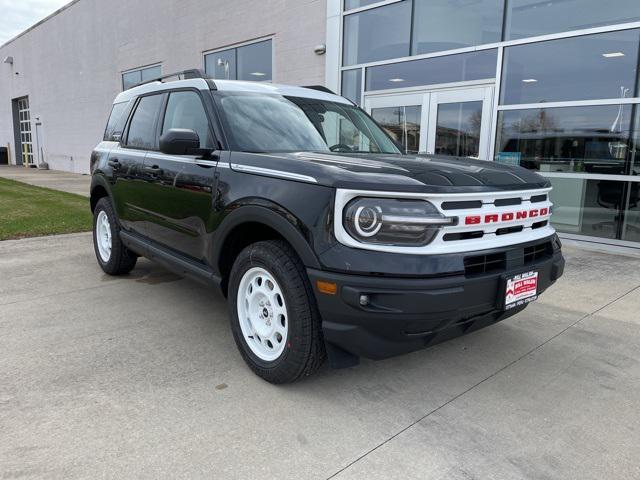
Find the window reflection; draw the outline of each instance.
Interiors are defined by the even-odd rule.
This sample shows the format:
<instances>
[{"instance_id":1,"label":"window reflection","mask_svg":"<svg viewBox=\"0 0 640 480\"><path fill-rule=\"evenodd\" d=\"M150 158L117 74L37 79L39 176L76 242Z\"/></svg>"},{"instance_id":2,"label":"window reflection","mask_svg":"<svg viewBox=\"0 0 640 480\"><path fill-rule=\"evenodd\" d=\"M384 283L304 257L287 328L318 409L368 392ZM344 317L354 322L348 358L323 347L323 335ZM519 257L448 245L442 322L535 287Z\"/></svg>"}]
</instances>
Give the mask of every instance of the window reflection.
<instances>
[{"instance_id":1,"label":"window reflection","mask_svg":"<svg viewBox=\"0 0 640 480\"><path fill-rule=\"evenodd\" d=\"M638 51L640 42L640 30L631 30L570 38L505 48L505 56L501 98L501 104L535 103L539 102L619 98L634 97L637 74Z\"/></svg>"},{"instance_id":2,"label":"window reflection","mask_svg":"<svg viewBox=\"0 0 640 480\"><path fill-rule=\"evenodd\" d=\"M401 2L350 15L344 17L344 54L343 62L345 66L408 56L410 52L411 10L411 0L406 0Z\"/></svg>"},{"instance_id":3,"label":"window reflection","mask_svg":"<svg viewBox=\"0 0 640 480\"><path fill-rule=\"evenodd\" d=\"M412 54L418 54L449 50L459 48L501 41L504 0L475 0L462 2L458 0L415 0L413 24L413 37Z\"/></svg>"},{"instance_id":4,"label":"window reflection","mask_svg":"<svg viewBox=\"0 0 640 480\"><path fill-rule=\"evenodd\" d=\"M341 94L345 97L357 104L361 104L361 98L362 76L361 69L356 69L354 70L347 70L342 73L342 79Z\"/></svg>"},{"instance_id":5,"label":"window reflection","mask_svg":"<svg viewBox=\"0 0 640 480\"><path fill-rule=\"evenodd\" d=\"M622 175L628 173L630 128L632 105L608 105L606 106L576 107L500 111L498 119L498 137L496 143L496 162L515 163L530 169L546 172L579 172Z\"/></svg>"},{"instance_id":6,"label":"window reflection","mask_svg":"<svg viewBox=\"0 0 640 480\"><path fill-rule=\"evenodd\" d=\"M436 154L479 158L479 151L483 101L479 101L443 104L438 105L435 147Z\"/></svg>"},{"instance_id":7,"label":"window reflection","mask_svg":"<svg viewBox=\"0 0 640 480\"><path fill-rule=\"evenodd\" d=\"M272 81L272 40L268 40L205 55L205 72L216 79L221 79L255 81Z\"/></svg>"},{"instance_id":8,"label":"window reflection","mask_svg":"<svg viewBox=\"0 0 640 480\"><path fill-rule=\"evenodd\" d=\"M397 144L402 145L402 150L406 153L418 153L420 145L420 136L421 114L422 110L421 106L400 106L398 107L389 107L372 109L371 115L385 130Z\"/></svg>"},{"instance_id":9,"label":"window reflection","mask_svg":"<svg viewBox=\"0 0 640 480\"><path fill-rule=\"evenodd\" d=\"M558 0L541 2L540 0L509 0L505 36L507 40L534 36L613 24L631 22L640 20L640 2L636 0Z\"/></svg>"},{"instance_id":10,"label":"window reflection","mask_svg":"<svg viewBox=\"0 0 640 480\"><path fill-rule=\"evenodd\" d=\"M606 180L592 180L572 178L550 178L553 188L550 198L554 205L553 210L552 222L555 228L560 232L585 235L613 239L617 239L622 217L621 208L623 204L626 182Z\"/></svg>"},{"instance_id":11,"label":"window reflection","mask_svg":"<svg viewBox=\"0 0 640 480\"><path fill-rule=\"evenodd\" d=\"M367 68L366 79L366 91L379 90L417 86L494 78L496 73L497 55L497 50L484 50L475 52L445 56L377 66Z\"/></svg>"}]
</instances>

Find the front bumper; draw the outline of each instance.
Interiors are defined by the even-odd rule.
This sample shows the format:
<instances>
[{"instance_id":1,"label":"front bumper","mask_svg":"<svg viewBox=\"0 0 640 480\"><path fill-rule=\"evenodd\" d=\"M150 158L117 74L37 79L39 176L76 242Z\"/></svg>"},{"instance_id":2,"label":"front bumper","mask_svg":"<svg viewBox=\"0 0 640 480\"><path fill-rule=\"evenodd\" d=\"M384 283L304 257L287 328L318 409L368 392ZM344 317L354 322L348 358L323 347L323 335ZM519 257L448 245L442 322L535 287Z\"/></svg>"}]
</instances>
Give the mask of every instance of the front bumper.
<instances>
[{"instance_id":1,"label":"front bumper","mask_svg":"<svg viewBox=\"0 0 640 480\"><path fill-rule=\"evenodd\" d=\"M309 278L314 288L321 316L325 342L333 349L360 357L382 359L420 349L479 329L507 318L523 310L524 306L507 311L503 309L504 280L506 276L534 270L539 272L538 285L538 294L542 293L563 274L565 262L560 250L554 247L544 258L529 262L519 261L516 252L524 250L521 246L514 246L507 252L508 260L502 270L484 274L435 275L428 278L409 278L368 275L355 275L308 269ZM315 288L317 280L337 283L337 292L334 296L321 293ZM369 300L368 305L361 305L361 295L366 295Z\"/></svg>"}]
</instances>

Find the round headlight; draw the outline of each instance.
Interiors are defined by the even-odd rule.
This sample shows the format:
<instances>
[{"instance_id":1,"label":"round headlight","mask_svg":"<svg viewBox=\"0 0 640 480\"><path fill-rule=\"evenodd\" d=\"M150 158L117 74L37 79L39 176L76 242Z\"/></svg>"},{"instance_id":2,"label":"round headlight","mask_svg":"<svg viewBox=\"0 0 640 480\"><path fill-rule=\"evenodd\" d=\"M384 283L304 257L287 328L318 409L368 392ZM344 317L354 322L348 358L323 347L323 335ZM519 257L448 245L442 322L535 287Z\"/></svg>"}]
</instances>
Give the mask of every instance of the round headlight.
<instances>
[{"instance_id":1,"label":"round headlight","mask_svg":"<svg viewBox=\"0 0 640 480\"><path fill-rule=\"evenodd\" d=\"M456 219L443 216L433 204L425 200L358 197L347 204L344 210L343 225L348 234L353 238L363 243L368 243L392 245L421 246L430 243L443 226L452 224Z\"/></svg>"},{"instance_id":2,"label":"round headlight","mask_svg":"<svg viewBox=\"0 0 640 480\"><path fill-rule=\"evenodd\" d=\"M354 215L354 226L359 235L363 237L371 237L378 233L382 225L382 210L380 207L362 206L358 206Z\"/></svg>"}]
</instances>

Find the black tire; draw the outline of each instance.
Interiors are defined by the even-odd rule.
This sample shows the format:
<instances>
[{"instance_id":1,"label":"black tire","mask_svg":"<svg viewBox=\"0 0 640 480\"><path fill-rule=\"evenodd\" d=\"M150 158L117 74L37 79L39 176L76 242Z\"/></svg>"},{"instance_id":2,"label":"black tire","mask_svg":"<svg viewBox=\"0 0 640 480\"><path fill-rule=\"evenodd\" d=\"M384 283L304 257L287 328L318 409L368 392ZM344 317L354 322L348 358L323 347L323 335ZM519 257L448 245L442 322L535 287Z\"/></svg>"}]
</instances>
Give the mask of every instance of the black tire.
<instances>
[{"instance_id":1,"label":"black tire","mask_svg":"<svg viewBox=\"0 0 640 480\"><path fill-rule=\"evenodd\" d=\"M94 210L93 227L93 235L94 251L98 262L103 271L110 275L123 275L128 273L135 267L137 260L137 256L125 247L120 238L119 234L120 230L116 216L109 198L103 197L98 202ZM97 222L101 211L104 212L108 219L111 231L111 253L107 261L103 259L100 253L97 242Z\"/></svg>"},{"instance_id":2,"label":"black tire","mask_svg":"<svg viewBox=\"0 0 640 480\"><path fill-rule=\"evenodd\" d=\"M228 292L231 326L234 338L240 352L248 366L259 376L271 383L278 384L294 382L315 372L322 364L327 357L321 330L321 319L310 283L303 264L290 246L285 241L261 241L246 247L237 257L231 271ZM274 277L283 293L287 314L287 340L283 352L274 361L266 361L260 358L251 350L242 332L238 316L237 300L240 283L245 273L255 267L261 267Z\"/></svg>"}]
</instances>

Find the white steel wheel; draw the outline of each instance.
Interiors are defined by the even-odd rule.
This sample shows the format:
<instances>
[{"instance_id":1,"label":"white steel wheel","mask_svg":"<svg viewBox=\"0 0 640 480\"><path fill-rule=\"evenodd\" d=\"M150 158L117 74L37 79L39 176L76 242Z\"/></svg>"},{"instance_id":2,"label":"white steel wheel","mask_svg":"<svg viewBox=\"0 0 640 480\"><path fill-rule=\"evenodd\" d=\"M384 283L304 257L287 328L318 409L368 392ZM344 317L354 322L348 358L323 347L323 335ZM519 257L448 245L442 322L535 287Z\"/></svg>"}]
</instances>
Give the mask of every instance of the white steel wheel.
<instances>
[{"instance_id":1,"label":"white steel wheel","mask_svg":"<svg viewBox=\"0 0 640 480\"><path fill-rule=\"evenodd\" d=\"M110 260L112 248L112 236L111 227L107 213L103 210L99 212L96 222L96 243L101 260L106 263Z\"/></svg>"},{"instance_id":2,"label":"white steel wheel","mask_svg":"<svg viewBox=\"0 0 640 480\"><path fill-rule=\"evenodd\" d=\"M254 354L263 361L273 361L279 358L286 346L288 333L288 320L286 304L282 290L272 274L260 267L253 267L246 271L240 281L237 293L237 310L239 323L244 340Z\"/></svg>"}]
</instances>

